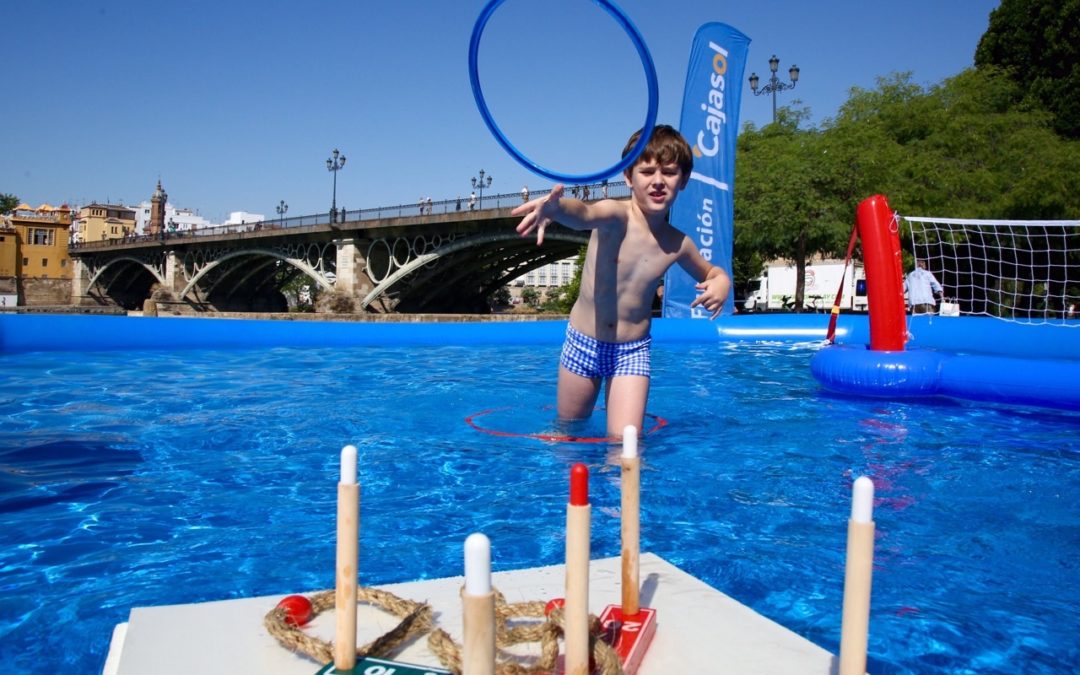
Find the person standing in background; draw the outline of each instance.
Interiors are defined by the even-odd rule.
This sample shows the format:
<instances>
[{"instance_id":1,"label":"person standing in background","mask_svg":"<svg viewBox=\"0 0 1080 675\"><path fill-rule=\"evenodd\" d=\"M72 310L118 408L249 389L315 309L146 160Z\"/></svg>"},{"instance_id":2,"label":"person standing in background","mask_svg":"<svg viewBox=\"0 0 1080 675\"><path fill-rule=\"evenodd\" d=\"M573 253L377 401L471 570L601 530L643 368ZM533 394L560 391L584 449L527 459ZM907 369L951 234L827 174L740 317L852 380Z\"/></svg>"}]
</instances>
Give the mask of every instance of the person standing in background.
<instances>
[{"instance_id":1,"label":"person standing in background","mask_svg":"<svg viewBox=\"0 0 1080 675\"><path fill-rule=\"evenodd\" d=\"M936 309L936 300L941 298L943 290L941 285L932 273L927 270L925 261L917 259L915 269L907 275L904 284L912 314L921 314L934 313Z\"/></svg>"}]
</instances>

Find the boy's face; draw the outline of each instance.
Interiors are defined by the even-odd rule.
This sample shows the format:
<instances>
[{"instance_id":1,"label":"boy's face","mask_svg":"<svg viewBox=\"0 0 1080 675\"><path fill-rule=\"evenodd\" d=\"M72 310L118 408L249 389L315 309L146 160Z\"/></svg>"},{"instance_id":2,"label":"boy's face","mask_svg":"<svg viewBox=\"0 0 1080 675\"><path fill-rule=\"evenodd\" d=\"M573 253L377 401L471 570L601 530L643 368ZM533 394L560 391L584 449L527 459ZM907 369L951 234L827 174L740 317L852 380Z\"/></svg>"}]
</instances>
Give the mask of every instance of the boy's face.
<instances>
[{"instance_id":1,"label":"boy's face","mask_svg":"<svg viewBox=\"0 0 1080 675\"><path fill-rule=\"evenodd\" d=\"M689 177L684 174L677 163L660 164L654 159L639 161L625 175L627 184L635 201L645 213L666 213L671 207L677 195L685 186Z\"/></svg>"}]
</instances>

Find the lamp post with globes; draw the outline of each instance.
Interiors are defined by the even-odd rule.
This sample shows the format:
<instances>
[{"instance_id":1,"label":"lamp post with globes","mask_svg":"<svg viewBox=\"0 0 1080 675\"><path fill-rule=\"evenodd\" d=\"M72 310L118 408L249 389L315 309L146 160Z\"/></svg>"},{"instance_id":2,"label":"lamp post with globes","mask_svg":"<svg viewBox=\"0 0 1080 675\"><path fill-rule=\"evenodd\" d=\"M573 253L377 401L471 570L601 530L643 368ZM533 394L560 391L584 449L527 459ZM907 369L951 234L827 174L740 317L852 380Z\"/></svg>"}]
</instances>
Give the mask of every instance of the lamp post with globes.
<instances>
[{"instance_id":1,"label":"lamp post with globes","mask_svg":"<svg viewBox=\"0 0 1080 675\"><path fill-rule=\"evenodd\" d=\"M327 169L333 173L333 187L332 206L330 214L332 223L336 221L337 210L336 207L336 176L338 171L343 168L346 162L346 157L340 153L338 149L334 149L332 153L332 157L326 160Z\"/></svg>"},{"instance_id":2,"label":"lamp post with globes","mask_svg":"<svg viewBox=\"0 0 1080 675\"><path fill-rule=\"evenodd\" d=\"M790 84L782 83L777 76L779 60L775 53L769 60L771 75L767 84L759 90L758 87L760 79L756 73L752 73L748 80L754 95L772 94L772 122L776 123L776 96L778 92L793 89L796 85L799 79L800 70L797 65L792 65L788 72L791 82Z\"/></svg>"},{"instance_id":3,"label":"lamp post with globes","mask_svg":"<svg viewBox=\"0 0 1080 675\"><path fill-rule=\"evenodd\" d=\"M479 178L475 177L471 177L471 183L473 188L479 190L479 196L478 209L482 209L482 203L483 191L485 187L489 187L492 183L493 179L490 175L486 175L486 184L485 181L485 172L482 168L478 173Z\"/></svg>"},{"instance_id":4,"label":"lamp post with globes","mask_svg":"<svg viewBox=\"0 0 1080 675\"><path fill-rule=\"evenodd\" d=\"M280 200L278 205L275 207L276 211L279 216L279 225L283 228L283 219L285 214L288 210L288 204L283 201L285 200Z\"/></svg>"}]
</instances>

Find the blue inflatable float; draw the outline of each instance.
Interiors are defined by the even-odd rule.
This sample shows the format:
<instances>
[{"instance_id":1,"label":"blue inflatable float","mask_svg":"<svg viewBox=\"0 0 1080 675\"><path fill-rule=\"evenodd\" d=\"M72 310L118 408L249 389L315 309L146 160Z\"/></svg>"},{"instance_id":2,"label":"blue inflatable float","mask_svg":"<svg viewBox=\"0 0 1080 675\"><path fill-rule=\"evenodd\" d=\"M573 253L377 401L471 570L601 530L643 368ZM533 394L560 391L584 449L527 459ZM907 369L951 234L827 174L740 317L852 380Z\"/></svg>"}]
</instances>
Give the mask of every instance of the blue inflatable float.
<instances>
[{"instance_id":1,"label":"blue inflatable float","mask_svg":"<svg viewBox=\"0 0 1080 675\"><path fill-rule=\"evenodd\" d=\"M928 396L945 396L973 400L1080 410L1080 360L1070 360L982 354L915 348L894 352L872 351L864 345L833 345L818 352L811 361L812 374L829 391L867 396L897 398ZM967 322L971 319L951 319L957 322Z\"/></svg>"}]
</instances>

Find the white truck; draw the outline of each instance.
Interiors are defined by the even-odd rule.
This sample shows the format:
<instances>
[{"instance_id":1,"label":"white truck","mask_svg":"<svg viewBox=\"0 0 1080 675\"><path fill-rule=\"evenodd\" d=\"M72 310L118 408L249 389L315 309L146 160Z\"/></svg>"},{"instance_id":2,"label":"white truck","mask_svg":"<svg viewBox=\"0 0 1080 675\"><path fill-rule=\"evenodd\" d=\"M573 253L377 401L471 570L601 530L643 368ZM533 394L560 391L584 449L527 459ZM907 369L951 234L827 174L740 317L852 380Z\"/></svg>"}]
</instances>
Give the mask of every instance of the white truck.
<instances>
[{"instance_id":1,"label":"white truck","mask_svg":"<svg viewBox=\"0 0 1080 675\"><path fill-rule=\"evenodd\" d=\"M845 265L841 262L823 262L809 265L805 268L804 301L804 311L830 312L842 279L844 284L840 308L855 311L867 311L865 273L862 263L852 263L844 275ZM748 311L793 311L796 286L796 267L781 263L769 264L763 276L753 279L743 308Z\"/></svg>"}]
</instances>

